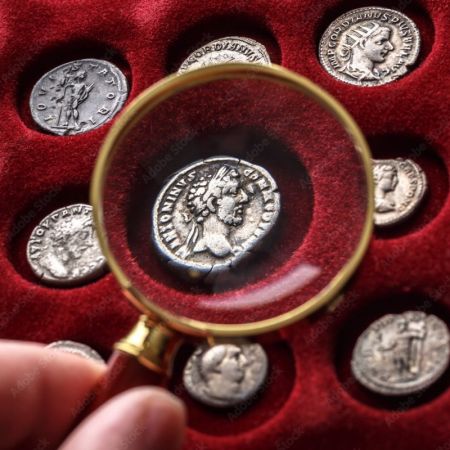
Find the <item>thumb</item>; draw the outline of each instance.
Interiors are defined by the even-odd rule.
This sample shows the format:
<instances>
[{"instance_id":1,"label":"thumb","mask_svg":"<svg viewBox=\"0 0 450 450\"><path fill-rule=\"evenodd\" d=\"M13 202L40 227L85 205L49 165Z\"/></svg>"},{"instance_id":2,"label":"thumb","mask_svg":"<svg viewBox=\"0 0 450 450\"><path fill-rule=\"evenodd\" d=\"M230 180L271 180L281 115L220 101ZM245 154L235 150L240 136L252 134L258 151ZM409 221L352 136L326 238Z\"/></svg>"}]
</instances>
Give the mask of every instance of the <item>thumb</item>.
<instances>
[{"instance_id":1,"label":"thumb","mask_svg":"<svg viewBox=\"0 0 450 450\"><path fill-rule=\"evenodd\" d=\"M182 444L185 425L185 409L180 400L161 388L149 387L138 387L130 390L115 397L107 402L83 421L71 434L61 446L59 450L102 450L106 449L111 450L179 450Z\"/></svg>"}]
</instances>

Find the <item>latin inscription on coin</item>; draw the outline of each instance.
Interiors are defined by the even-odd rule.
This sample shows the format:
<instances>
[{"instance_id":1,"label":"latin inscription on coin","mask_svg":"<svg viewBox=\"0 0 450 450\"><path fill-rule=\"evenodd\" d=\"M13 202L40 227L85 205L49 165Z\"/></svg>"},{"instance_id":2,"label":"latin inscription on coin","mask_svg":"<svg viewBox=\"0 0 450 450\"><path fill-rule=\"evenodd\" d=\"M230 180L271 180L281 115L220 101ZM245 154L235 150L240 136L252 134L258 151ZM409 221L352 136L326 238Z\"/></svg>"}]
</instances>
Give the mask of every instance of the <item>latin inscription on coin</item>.
<instances>
[{"instance_id":1,"label":"latin inscription on coin","mask_svg":"<svg viewBox=\"0 0 450 450\"><path fill-rule=\"evenodd\" d=\"M30 106L32 117L40 127L54 134L61 135L73 135L89 131L102 125L111 119L122 107L126 99L128 91L126 78L118 68L109 62L95 59L83 59L70 62L57 67L47 73L37 82L32 91L30 99Z\"/></svg>"},{"instance_id":2,"label":"latin inscription on coin","mask_svg":"<svg viewBox=\"0 0 450 450\"><path fill-rule=\"evenodd\" d=\"M62 340L60 341L56 341L46 346L46 348L60 351L72 354L74 354L83 358L91 360L102 363L106 363L103 359L95 350L90 347L86 345L81 343L68 340Z\"/></svg>"},{"instance_id":3,"label":"latin inscription on coin","mask_svg":"<svg viewBox=\"0 0 450 450\"><path fill-rule=\"evenodd\" d=\"M391 9L375 7L365 7L352 10L337 18L326 30L321 39L319 47L319 56L322 65L331 75L342 81L361 86L372 86L381 85L395 80L407 73L409 67L416 62L420 49L420 36L417 28L413 21L403 14Z\"/></svg>"},{"instance_id":4,"label":"latin inscription on coin","mask_svg":"<svg viewBox=\"0 0 450 450\"><path fill-rule=\"evenodd\" d=\"M215 157L196 162L186 167L171 177L158 196L153 209L153 223L152 232L155 245L164 258L176 268L182 269L189 274L204 274L225 271L248 255L255 246L266 236L276 223L280 208L280 198L275 181L267 171L261 167L239 159L227 157Z\"/></svg>"},{"instance_id":5,"label":"latin inscription on coin","mask_svg":"<svg viewBox=\"0 0 450 450\"><path fill-rule=\"evenodd\" d=\"M211 347L201 346L191 356L184 370L183 381L186 388L192 397L205 404L217 407L230 407L251 399L261 388L266 378L268 370L267 357L262 347L258 344L243 342L234 344L219 344Z\"/></svg>"},{"instance_id":6,"label":"latin inscription on coin","mask_svg":"<svg viewBox=\"0 0 450 450\"><path fill-rule=\"evenodd\" d=\"M32 232L27 245L27 256L29 264L36 275L44 282L57 285L74 285L89 281L103 274L106 269L106 261L100 249L93 223L92 206L84 204L75 204L54 211L43 219Z\"/></svg>"},{"instance_id":7,"label":"latin inscription on coin","mask_svg":"<svg viewBox=\"0 0 450 450\"><path fill-rule=\"evenodd\" d=\"M373 170L375 186L375 224L380 227L387 226L400 222L409 217L418 208L425 194L427 187L427 182L425 174L417 164L410 159L399 159L373 160Z\"/></svg>"},{"instance_id":8,"label":"latin inscription on coin","mask_svg":"<svg viewBox=\"0 0 450 450\"><path fill-rule=\"evenodd\" d=\"M252 39L239 37L226 37L211 42L198 49L188 56L179 68L178 73L183 73L192 70L211 65L227 63L253 63L263 65L271 65L270 58L264 46Z\"/></svg>"},{"instance_id":9,"label":"latin inscription on coin","mask_svg":"<svg viewBox=\"0 0 450 450\"><path fill-rule=\"evenodd\" d=\"M354 350L351 364L353 373L357 380L367 388L377 393L388 395L401 395L412 394L424 390L436 381L444 372L448 366L450 349L450 338L448 328L442 320L433 315L428 315L419 311L409 311L401 314L392 314L384 316L371 324L358 339Z\"/></svg>"}]
</instances>

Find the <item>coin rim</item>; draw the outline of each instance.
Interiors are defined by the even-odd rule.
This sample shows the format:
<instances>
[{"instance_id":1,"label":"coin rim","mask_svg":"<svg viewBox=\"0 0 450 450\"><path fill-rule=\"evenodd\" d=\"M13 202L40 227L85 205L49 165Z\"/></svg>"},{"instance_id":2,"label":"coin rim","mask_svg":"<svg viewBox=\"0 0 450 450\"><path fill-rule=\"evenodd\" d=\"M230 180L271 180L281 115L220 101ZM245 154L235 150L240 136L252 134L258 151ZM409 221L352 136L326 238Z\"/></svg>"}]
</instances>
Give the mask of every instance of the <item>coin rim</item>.
<instances>
[{"instance_id":1,"label":"coin rim","mask_svg":"<svg viewBox=\"0 0 450 450\"><path fill-rule=\"evenodd\" d=\"M219 38L200 46L195 50L190 53L183 61L180 65L179 69L177 70L177 74L182 74L188 71L195 70L199 69L190 69L189 66L183 70L183 66L187 63L188 59L198 51L204 47L225 40L235 40L242 41L252 46L258 47L261 54L265 62L260 62L252 63L248 62L246 63L261 65L270 65L272 64L269 53L264 45L257 41L253 39L245 37L233 36L228 36ZM236 64L234 63L225 63L228 64Z\"/></svg>"}]
</instances>

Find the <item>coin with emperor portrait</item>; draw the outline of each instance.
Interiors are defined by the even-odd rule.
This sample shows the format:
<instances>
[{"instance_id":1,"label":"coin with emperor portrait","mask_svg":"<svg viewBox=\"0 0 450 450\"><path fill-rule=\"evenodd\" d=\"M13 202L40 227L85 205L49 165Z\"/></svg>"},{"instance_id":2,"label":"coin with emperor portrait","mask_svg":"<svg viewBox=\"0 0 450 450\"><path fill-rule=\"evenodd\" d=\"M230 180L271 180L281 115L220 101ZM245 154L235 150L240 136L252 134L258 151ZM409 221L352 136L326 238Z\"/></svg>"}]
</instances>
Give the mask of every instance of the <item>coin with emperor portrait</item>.
<instances>
[{"instance_id":1,"label":"coin with emperor portrait","mask_svg":"<svg viewBox=\"0 0 450 450\"><path fill-rule=\"evenodd\" d=\"M405 75L417 59L420 49L420 35L417 27L413 21L405 15L398 11L386 8L376 7L365 7L352 10L342 15L330 24L322 36L319 46L319 57L322 65L328 73L341 81L360 86L377 86L391 82Z\"/></svg>"},{"instance_id":2,"label":"coin with emperor portrait","mask_svg":"<svg viewBox=\"0 0 450 450\"><path fill-rule=\"evenodd\" d=\"M230 157L214 157L192 163L172 176L159 193L153 208L152 236L154 244L161 255L172 267L181 271L193 278L200 277L211 272L217 273L227 271L249 255L274 227L280 213L280 197L276 183L268 171L261 167L243 160Z\"/></svg>"}]
</instances>

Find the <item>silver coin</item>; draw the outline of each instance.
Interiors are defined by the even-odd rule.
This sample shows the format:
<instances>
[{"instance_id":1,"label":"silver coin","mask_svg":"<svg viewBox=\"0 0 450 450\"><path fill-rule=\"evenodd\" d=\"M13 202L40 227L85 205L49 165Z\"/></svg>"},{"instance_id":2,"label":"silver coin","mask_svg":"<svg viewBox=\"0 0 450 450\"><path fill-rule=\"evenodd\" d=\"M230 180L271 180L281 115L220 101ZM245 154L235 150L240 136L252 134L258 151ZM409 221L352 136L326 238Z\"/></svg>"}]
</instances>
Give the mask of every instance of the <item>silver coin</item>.
<instances>
[{"instance_id":1,"label":"silver coin","mask_svg":"<svg viewBox=\"0 0 450 450\"><path fill-rule=\"evenodd\" d=\"M81 59L61 65L53 69L40 78L33 88L30 99L30 108L33 119L43 129L56 135L73 135L86 132L95 129L109 121L123 106L128 94L127 81L122 72L114 65L106 61L94 59Z\"/></svg>"},{"instance_id":2,"label":"silver coin","mask_svg":"<svg viewBox=\"0 0 450 450\"><path fill-rule=\"evenodd\" d=\"M68 353L77 355L83 358L93 360L102 363L106 363L103 359L95 350L90 347L86 345L81 343L68 340L62 340L53 342L46 346L46 348L60 351Z\"/></svg>"},{"instance_id":3,"label":"silver coin","mask_svg":"<svg viewBox=\"0 0 450 450\"><path fill-rule=\"evenodd\" d=\"M183 383L190 395L197 400L207 405L218 407L230 407L252 399L261 388L267 376L268 368L268 360L265 352L259 344L251 343L242 340L241 342L214 345L210 347L206 345L200 347L192 354L185 367L183 375Z\"/></svg>"},{"instance_id":4,"label":"silver coin","mask_svg":"<svg viewBox=\"0 0 450 450\"><path fill-rule=\"evenodd\" d=\"M44 218L34 229L27 244L27 255L28 261L34 273L44 282L55 285L68 286L79 284L90 281L104 273L106 269L106 261L99 246L94 226L91 206L84 204L74 204L56 210Z\"/></svg>"},{"instance_id":5,"label":"silver coin","mask_svg":"<svg viewBox=\"0 0 450 450\"><path fill-rule=\"evenodd\" d=\"M333 76L341 81L360 86L376 86L391 82L406 74L410 67L417 59L420 49L420 35L417 27L412 20L400 12L391 9L376 7L365 7L352 10L342 15L333 21L322 36L319 47L319 56L322 66Z\"/></svg>"},{"instance_id":6,"label":"silver coin","mask_svg":"<svg viewBox=\"0 0 450 450\"><path fill-rule=\"evenodd\" d=\"M160 192L153 208L152 238L157 249L172 267L183 270L190 278L196 278L202 275L223 272L243 259L257 246L275 225L280 211L280 198L275 181L269 173L261 167L239 159L228 157L214 157L190 164L172 176Z\"/></svg>"},{"instance_id":7,"label":"silver coin","mask_svg":"<svg viewBox=\"0 0 450 450\"><path fill-rule=\"evenodd\" d=\"M351 365L354 376L363 385L374 392L391 396L412 394L422 391L431 385L444 373L448 366L450 350L450 336L446 324L440 319L433 315L428 315L419 311L408 311L401 314L389 314L373 322L363 333L359 338L354 349Z\"/></svg>"},{"instance_id":8,"label":"silver coin","mask_svg":"<svg viewBox=\"0 0 450 450\"><path fill-rule=\"evenodd\" d=\"M263 45L252 39L232 36L218 39L211 42L203 46L191 53L181 65L178 71L179 74L192 70L211 65L229 63L251 63L263 65L271 65L270 57L266 49Z\"/></svg>"},{"instance_id":9,"label":"silver coin","mask_svg":"<svg viewBox=\"0 0 450 450\"><path fill-rule=\"evenodd\" d=\"M373 169L375 188L375 213L374 217L375 223L378 227L393 225L406 219L415 212L420 205L427 189L427 182L426 175L418 165L412 160L398 158L396 159L373 160Z\"/></svg>"}]
</instances>

